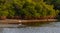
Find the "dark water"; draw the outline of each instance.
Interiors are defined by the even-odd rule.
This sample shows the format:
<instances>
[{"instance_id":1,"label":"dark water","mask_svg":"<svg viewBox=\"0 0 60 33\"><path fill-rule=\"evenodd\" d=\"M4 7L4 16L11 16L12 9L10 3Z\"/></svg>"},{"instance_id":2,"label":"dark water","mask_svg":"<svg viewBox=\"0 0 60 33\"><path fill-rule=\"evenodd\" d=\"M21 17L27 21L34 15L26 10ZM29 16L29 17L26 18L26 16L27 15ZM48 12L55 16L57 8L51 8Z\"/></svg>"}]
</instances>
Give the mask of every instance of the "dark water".
<instances>
[{"instance_id":1,"label":"dark water","mask_svg":"<svg viewBox=\"0 0 60 33\"><path fill-rule=\"evenodd\" d=\"M0 33L60 33L60 22L51 22L53 23L45 24L44 24L40 27L30 27L32 26L28 27L18 28L0 28Z\"/></svg>"}]
</instances>

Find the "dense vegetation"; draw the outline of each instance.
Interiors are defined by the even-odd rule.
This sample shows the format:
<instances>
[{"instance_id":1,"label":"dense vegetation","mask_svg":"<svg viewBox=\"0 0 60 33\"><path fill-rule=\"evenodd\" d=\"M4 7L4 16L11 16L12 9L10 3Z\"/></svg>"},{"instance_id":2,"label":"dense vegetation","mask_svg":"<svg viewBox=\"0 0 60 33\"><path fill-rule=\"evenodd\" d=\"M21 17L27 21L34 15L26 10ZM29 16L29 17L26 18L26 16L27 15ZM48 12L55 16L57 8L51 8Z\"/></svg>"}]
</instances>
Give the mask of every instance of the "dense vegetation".
<instances>
[{"instance_id":1,"label":"dense vegetation","mask_svg":"<svg viewBox=\"0 0 60 33\"><path fill-rule=\"evenodd\" d=\"M56 18L58 16L59 10L58 9L60 8L54 8L58 6L59 6L59 0L56 1L56 5L55 3L51 3L56 0L50 1L52 0L0 0L0 19L4 17L4 18L8 18L19 19L44 19L48 18L46 19L51 18ZM57 6L57 4L58 4L58 5Z\"/></svg>"},{"instance_id":2,"label":"dense vegetation","mask_svg":"<svg viewBox=\"0 0 60 33\"><path fill-rule=\"evenodd\" d=\"M44 0L47 4L54 5L54 9L56 9L60 10L60 0Z\"/></svg>"}]
</instances>

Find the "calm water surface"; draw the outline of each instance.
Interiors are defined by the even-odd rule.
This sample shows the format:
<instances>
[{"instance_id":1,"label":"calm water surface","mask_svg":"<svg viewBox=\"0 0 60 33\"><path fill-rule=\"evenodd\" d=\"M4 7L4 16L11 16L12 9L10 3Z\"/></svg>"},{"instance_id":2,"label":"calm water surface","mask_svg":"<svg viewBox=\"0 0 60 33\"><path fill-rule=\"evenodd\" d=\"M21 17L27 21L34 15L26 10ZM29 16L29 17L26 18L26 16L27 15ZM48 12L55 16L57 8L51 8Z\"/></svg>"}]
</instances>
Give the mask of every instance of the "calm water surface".
<instances>
[{"instance_id":1,"label":"calm water surface","mask_svg":"<svg viewBox=\"0 0 60 33\"><path fill-rule=\"evenodd\" d=\"M51 23L42 25L42 27L29 27L17 28L0 28L0 33L60 33L60 22L55 22Z\"/></svg>"}]
</instances>

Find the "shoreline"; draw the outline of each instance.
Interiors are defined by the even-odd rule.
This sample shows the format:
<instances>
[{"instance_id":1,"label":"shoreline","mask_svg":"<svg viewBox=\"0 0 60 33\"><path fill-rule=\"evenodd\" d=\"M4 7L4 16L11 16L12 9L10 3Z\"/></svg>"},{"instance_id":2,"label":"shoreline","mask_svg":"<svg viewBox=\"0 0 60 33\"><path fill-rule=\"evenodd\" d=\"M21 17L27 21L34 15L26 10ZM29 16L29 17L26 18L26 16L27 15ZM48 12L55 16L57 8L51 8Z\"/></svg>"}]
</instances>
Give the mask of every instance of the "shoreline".
<instances>
[{"instance_id":1,"label":"shoreline","mask_svg":"<svg viewBox=\"0 0 60 33\"><path fill-rule=\"evenodd\" d=\"M0 28L4 28L5 27L6 28L6 27L12 28L12 27L14 28L14 27L18 27L19 28L19 27L26 27L26 26L40 26L41 25L40 22L42 21L42 24L44 24L46 22L46 23L55 22L57 21L57 19L48 19L48 21L47 21L47 19L44 19L44 20L42 19L42 20L16 20L16 19L6 19L6 20L0 20ZM35 25L37 23L37 25ZM48 22L48 21L50 21ZM43 22L44 21L44 22Z\"/></svg>"},{"instance_id":2,"label":"shoreline","mask_svg":"<svg viewBox=\"0 0 60 33\"><path fill-rule=\"evenodd\" d=\"M59 20L55 19L47 19L35 20L21 20L11 19L8 19L4 20L0 20L0 24L18 24L23 23L27 23L34 22L32 23L39 22L57 22Z\"/></svg>"}]
</instances>

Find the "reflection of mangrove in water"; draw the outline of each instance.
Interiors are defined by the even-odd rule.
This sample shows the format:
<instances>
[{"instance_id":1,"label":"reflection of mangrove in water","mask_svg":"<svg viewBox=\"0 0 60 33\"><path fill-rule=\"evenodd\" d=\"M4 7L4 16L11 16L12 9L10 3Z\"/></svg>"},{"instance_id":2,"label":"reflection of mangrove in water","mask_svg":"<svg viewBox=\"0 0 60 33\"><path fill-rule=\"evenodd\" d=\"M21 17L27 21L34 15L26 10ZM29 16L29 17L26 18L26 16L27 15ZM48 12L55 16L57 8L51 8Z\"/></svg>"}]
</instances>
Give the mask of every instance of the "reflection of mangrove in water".
<instances>
[{"instance_id":1,"label":"reflection of mangrove in water","mask_svg":"<svg viewBox=\"0 0 60 33\"><path fill-rule=\"evenodd\" d=\"M32 26L42 26L43 25L53 23L51 22L34 22L36 23L32 22L30 23L22 23L23 25Z\"/></svg>"},{"instance_id":2,"label":"reflection of mangrove in water","mask_svg":"<svg viewBox=\"0 0 60 33\"><path fill-rule=\"evenodd\" d=\"M0 33L59 33L60 32L60 22L51 22L49 23L49 22L46 23L44 22L44 23L41 22L41 23L26 23L25 25L27 25L28 24L29 26L23 28L0 28ZM43 25L43 27L38 27L38 24L39 26ZM37 27L32 27L32 26L37 26ZM44 27L44 26L47 26L47 27ZM53 27L51 27L52 25ZM30 27L29 27L30 26Z\"/></svg>"},{"instance_id":3,"label":"reflection of mangrove in water","mask_svg":"<svg viewBox=\"0 0 60 33\"><path fill-rule=\"evenodd\" d=\"M60 27L60 22L40 22L38 23L21 23L26 26L25 27L31 26L32 27Z\"/></svg>"}]
</instances>

